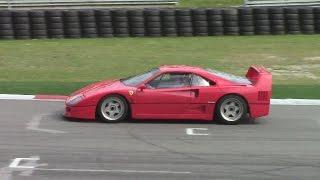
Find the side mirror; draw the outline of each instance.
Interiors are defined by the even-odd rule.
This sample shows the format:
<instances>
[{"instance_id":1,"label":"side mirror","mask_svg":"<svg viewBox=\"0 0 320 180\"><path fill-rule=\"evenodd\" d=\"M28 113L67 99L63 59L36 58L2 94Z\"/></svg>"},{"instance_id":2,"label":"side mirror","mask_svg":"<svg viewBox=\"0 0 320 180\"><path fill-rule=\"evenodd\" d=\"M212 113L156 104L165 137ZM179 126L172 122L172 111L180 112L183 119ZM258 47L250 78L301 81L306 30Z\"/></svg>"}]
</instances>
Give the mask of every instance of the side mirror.
<instances>
[{"instance_id":1,"label":"side mirror","mask_svg":"<svg viewBox=\"0 0 320 180\"><path fill-rule=\"evenodd\" d=\"M147 85L143 84L138 87L138 91L142 91L141 92L145 89L146 89L146 86Z\"/></svg>"}]
</instances>

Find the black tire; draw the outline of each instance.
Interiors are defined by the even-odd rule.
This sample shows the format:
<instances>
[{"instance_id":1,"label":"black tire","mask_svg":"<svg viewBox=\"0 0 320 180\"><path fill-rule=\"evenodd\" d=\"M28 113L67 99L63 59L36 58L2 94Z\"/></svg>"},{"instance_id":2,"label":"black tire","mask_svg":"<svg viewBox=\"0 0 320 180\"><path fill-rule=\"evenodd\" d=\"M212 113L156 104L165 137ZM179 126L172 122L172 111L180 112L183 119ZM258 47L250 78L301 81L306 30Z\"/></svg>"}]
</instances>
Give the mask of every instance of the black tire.
<instances>
[{"instance_id":1,"label":"black tire","mask_svg":"<svg viewBox=\"0 0 320 180\"><path fill-rule=\"evenodd\" d=\"M209 21L208 24L209 27L223 27L224 26L224 22L222 21Z\"/></svg>"},{"instance_id":2,"label":"black tire","mask_svg":"<svg viewBox=\"0 0 320 180\"><path fill-rule=\"evenodd\" d=\"M253 11L254 14L268 14L269 12L268 13L268 8L254 8Z\"/></svg>"},{"instance_id":3,"label":"black tire","mask_svg":"<svg viewBox=\"0 0 320 180\"><path fill-rule=\"evenodd\" d=\"M192 18L193 21L206 21L207 20L207 16L205 15L193 15Z\"/></svg>"},{"instance_id":4,"label":"black tire","mask_svg":"<svg viewBox=\"0 0 320 180\"><path fill-rule=\"evenodd\" d=\"M194 27L207 27L208 25L207 21L194 21L193 24Z\"/></svg>"},{"instance_id":5,"label":"black tire","mask_svg":"<svg viewBox=\"0 0 320 180\"><path fill-rule=\"evenodd\" d=\"M288 20L299 20L299 14L285 14L285 19Z\"/></svg>"},{"instance_id":6,"label":"black tire","mask_svg":"<svg viewBox=\"0 0 320 180\"><path fill-rule=\"evenodd\" d=\"M50 29L63 29L64 27L62 23L50 23L46 26Z\"/></svg>"},{"instance_id":7,"label":"black tire","mask_svg":"<svg viewBox=\"0 0 320 180\"><path fill-rule=\"evenodd\" d=\"M177 21L182 22L191 22L192 21L192 17L190 16L177 16L176 19Z\"/></svg>"},{"instance_id":8,"label":"black tire","mask_svg":"<svg viewBox=\"0 0 320 180\"><path fill-rule=\"evenodd\" d=\"M271 7L273 8L269 8L270 15L271 14L283 14L284 13L284 9L280 7L281 8L277 7Z\"/></svg>"},{"instance_id":9,"label":"black tire","mask_svg":"<svg viewBox=\"0 0 320 180\"><path fill-rule=\"evenodd\" d=\"M65 29L65 31L64 31L66 36L68 37L70 35L79 35L79 38L81 34L81 30L78 28L73 28L71 29Z\"/></svg>"},{"instance_id":10,"label":"black tire","mask_svg":"<svg viewBox=\"0 0 320 180\"><path fill-rule=\"evenodd\" d=\"M255 14L254 18L256 19L254 20L268 20L269 18L269 14Z\"/></svg>"},{"instance_id":11,"label":"black tire","mask_svg":"<svg viewBox=\"0 0 320 180\"><path fill-rule=\"evenodd\" d=\"M223 16L223 18L225 22L228 21L238 21L238 16L236 15L231 15L227 14Z\"/></svg>"},{"instance_id":12,"label":"black tire","mask_svg":"<svg viewBox=\"0 0 320 180\"><path fill-rule=\"evenodd\" d=\"M46 24L31 24L30 27L30 29L35 30L46 30L47 28Z\"/></svg>"},{"instance_id":13,"label":"black tire","mask_svg":"<svg viewBox=\"0 0 320 180\"><path fill-rule=\"evenodd\" d=\"M242 15L252 15L253 13L253 9L251 8L239 8L238 11L239 14Z\"/></svg>"},{"instance_id":14,"label":"black tire","mask_svg":"<svg viewBox=\"0 0 320 180\"><path fill-rule=\"evenodd\" d=\"M239 21L253 21L254 20L254 16L252 15L240 15L239 17Z\"/></svg>"},{"instance_id":15,"label":"black tire","mask_svg":"<svg viewBox=\"0 0 320 180\"><path fill-rule=\"evenodd\" d=\"M102 28L106 28L104 27L108 28L112 28L112 22L98 22L97 25L97 27Z\"/></svg>"},{"instance_id":16,"label":"black tire","mask_svg":"<svg viewBox=\"0 0 320 180\"><path fill-rule=\"evenodd\" d=\"M30 33L31 31L31 36L34 38L36 38L40 36L42 37L43 36L47 36L47 31L45 30L31 30Z\"/></svg>"},{"instance_id":17,"label":"black tire","mask_svg":"<svg viewBox=\"0 0 320 180\"><path fill-rule=\"evenodd\" d=\"M13 28L16 30L26 30L30 29L30 25L28 24L13 24Z\"/></svg>"},{"instance_id":18,"label":"black tire","mask_svg":"<svg viewBox=\"0 0 320 180\"><path fill-rule=\"evenodd\" d=\"M255 25L258 26L269 26L270 25L270 21L266 20L258 20L260 21L255 21Z\"/></svg>"},{"instance_id":19,"label":"black tire","mask_svg":"<svg viewBox=\"0 0 320 180\"><path fill-rule=\"evenodd\" d=\"M1 17L0 20L0 24L11 24L12 22L12 21L11 17Z\"/></svg>"},{"instance_id":20,"label":"black tire","mask_svg":"<svg viewBox=\"0 0 320 180\"><path fill-rule=\"evenodd\" d=\"M139 16L143 16L144 15L144 11L139 9L138 10L132 9L134 10L128 10L127 14L128 12L128 15L129 19L130 17Z\"/></svg>"},{"instance_id":21,"label":"black tire","mask_svg":"<svg viewBox=\"0 0 320 180\"><path fill-rule=\"evenodd\" d=\"M161 28L161 22L146 22L145 25L147 28Z\"/></svg>"},{"instance_id":22,"label":"black tire","mask_svg":"<svg viewBox=\"0 0 320 180\"><path fill-rule=\"evenodd\" d=\"M225 21L224 24L224 26L229 27L234 27L239 25L238 22L239 21Z\"/></svg>"},{"instance_id":23,"label":"black tire","mask_svg":"<svg viewBox=\"0 0 320 180\"><path fill-rule=\"evenodd\" d=\"M12 11L5 10L1 10L0 12L0 16L1 18L4 17L11 17Z\"/></svg>"},{"instance_id":24,"label":"black tire","mask_svg":"<svg viewBox=\"0 0 320 180\"><path fill-rule=\"evenodd\" d=\"M287 20L286 23L286 25L291 26L297 26L301 23L297 20Z\"/></svg>"},{"instance_id":25,"label":"black tire","mask_svg":"<svg viewBox=\"0 0 320 180\"><path fill-rule=\"evenodd\" d=\"M175 28L164 28L162 31L164 35L173 34L177 34L177 29Z\"/></svg>"},{"instance_id":26,"label":"black tire","mask_svg":"<svg viewBox=\"0 0 320 180\"><path fill-rule=\"evenodd\" d=\"M285 21L283 20L272 20L274 21L270 21L270 23L272 26L281 25L285 25Z\"/></svg>"},{"instance_id":27,"label":"black tire","mask_svg":"<svg viewBox=\"0 0 320 180\"><path fill-rule=\"evenodd\" d=\"M30 18L30 23L33 24L46 24L46 21L44 17L32 17L34 18Z\"/></svg>"},{"instance_id":28,"label":"black tire","mask_svg":"<svg viewBox=\"0 0 320 180\"><path fill-rule=\"evenodd\" d=\"M80 16L80 21L83 22L95 22L96 20L94 16Z\"/></svg>"},{"instance_id":29,"label":"black tire","mask_svg":"<svg viewBox=\"0 0 320 180\"><path fill-rule=\"evenodd\" d=\"M255 32L253 31L244 31L239 33L241 34L239 35L246 36L250 36L255 35Z\"/></svg>"},{"instance_id":30,"label":"black tire","mask_svg":"<svg viewBox=\"0 0 320 180\"><path fill-rule=\"evenodd\" d=\"M96 23L94 22L80 22L81 27L84 28L96 28Z\"/></svg>"},{"instance_id":31,"label":"black tire","mask_svg":"<svg viewBox=\"0 0 320 180\"><path fill-rule=\"evenodd\" d=\"M128 18L125 16L114 16L116 17L112 17L112 21L116 23L117 22L128 22Z\"/></svg>"},{"instance_id":32,"label":"black tire","mask_svg":"<svg viewBox=\"0 0 320 180\"><path fill-rule=\"evenodd\" d=\"M144 15L147 16L160 16L160 10L158 9L147 9L145 10L144 11Z\"/></svg>"},{"instance_id":33,"label":"black tire","mask_svg":"<svg viewBox=\"0 0 320 180\"><path fill-rule=\"evenodd\" d=\"M130 28L144 28L145 26L144 22L133 22L129 23Z\"/></svg>"},{"instance_id":34,"label":"black tire","mask_svg":"<svg viewBox=\"0 0 320 180\"><path fill-rule=\"evenodd\" d=\"M127 16L127 10L123 9L119 9L115 10L112 10L112 16Z\"/></svg>"},{"instance_id":35,"label":"black tire","mask_svg":"<svg viewBox=\"0 0 320 180\"><path fill-rule=\"evenodd\" d=\"M242 27L249 26L253 26L256 24L252 21L239 21L239 26L244 26Z\"/></svg>"},{"instance_id":36,"label":"black tire","mask_svg":"<svg viewBox=\"0 0 320 180\"><path fill-rule=\"evenodd\" d=\"M223 20L223 16L221 15L211 15L207 17L208 21L222 21Z\"/></svg>"},{"instance_id":37,"label":"black tire","mask_svg":"<svg viewBox=\"0 0 320 180\"><path fill-rule=\"evenodd\" d=\"M144 17L142 16L129 16L128 20L130 21L128 22L144 22Z\"/></svg>"},{"instance_id":38,"label":"black tire","mask_svg":"<svg viewBox=\"0 0 320 180\"><path fill-rule=\"evenodd\" d=\"M50 23L63 23L63 18L61 17L47 17L47 21Z\"/></svg>"},{"instance_id":39,"label":"black tire","mask_svg":"<svg viewBox=\"0 0 320 180\"><path fill-rule=\"evenodd\" d=\"M79 22L74 22L70 23L65 23L64 26L67 30L68 29L80 28L80 26Z\"/></svg>"},{"instance_id":40,"label":"black tire","mask_svg":"<svg viewBox=\"0 0 320 180\"><path fill-rule=\"evenodd\" d=\"M246 101L241 97L236 95L226 95L219 100L215 109L215 116L217 121L224 124L233 125L237 124L243 120L247 117L248 109ZM227 101L236 102L239 106L240 109L242 112L243 113L238 115L240 116L239 118L235 118L235 120L230 120L226 119L226 116L222 114L220 109L221 109L224 103L229 102ZM236 107L231 107L232 112L233 111L237 111L234 109L232 109Z\"/></svg>"},{"instance_id":41,"label":"black tire","mask_svg":"<svg viewBox=\"0 0 320 180\"><path fill-rule=\"evenodd\" d=\"M254 26L243 26L245 27L240 27L240 32L254 32L255 28Z\"/></svg>"},{"instance_id":42,"label":"black tire","mask_svg":"<svg viewBox=\"0 0 320 180\"><path fill-rule=\"evenodd\" d=\"M222 9L208 9L207 12L207 14L211 16L212 15L222 15Z\"/></svg>"},{"instance_id":43,"label":"black tire","mask_svg":"<svg viewBox=\"0 0 320 180\"><path fill-rule=\"evenodd\" d=\"M0 30L0 34L1 38L3 36L13 36L14 35L14 31L12 30Z\"/></svg>"},{"instance_id":44,"label":"black tire","mask_svg":"<svg viewBox=\"0 0 320 180\"><path fill-rule=\"evenodd\" d=\"M164 9L160 11L160 15L163 16L175 16L175 11L171 9Z\"/></svg>"},{"instance_id":45,"label":"black tire","mask_svg":"<svg viewBox=\"0 0 320 180\"><path fill-rule=\"evenodd\" d=\"M192 22L177 22L177 27L181 28L188 27L192 27Z\"/></svg>"},{"instance_id":46,"label":"black tire","mask_svg":"<svg viewBox=\"0 0 320 180\"><path fill-rule=\"evenodd\" d=\"M145 17L145 21L150 22L160 22L161 20L160 16L145 16L144 19Z\"/></svg>"},{"instance_id":47,"label":"black tire","mask_svg":"<svg viewBox=\"0 0 320 180\"><path fill-rule=\"evenodd\" d=\"M179 9L177 10L176 11L176 15L179 16L191 16L191 11L188 9Z\"/></svg>"},{"instance_id":48,"label":"black tire","mask_svg":"<svg viewBox=\"0 0 320 180\"><path fill-rule=\"evenodd\" d=\"M176 21L176 17L174 16L162 16L161 18L162 22L175 22Z\"/></svg>"},{"instance_id":49,"label":"black tire","mask_svg":"<svg viewBox=\"0 0 320 180\"><path fill-rule=\"evenodd\" d=\"M281 20L285 19L285 18L284 14L270 14L269 18L271 19L269 20Z\"/></svg>"},{"instance_id":50,"label":"black tire","mask_svg":"<svg viewBox=\"0 0 320 180\"><path fill-rule=\"evenodd\" d=\"M101 17L104 16L111 16L111 11L109 10L95 10L96 17L97 15L98 17L101 16Z\"/></svg>"},{"instance_id":51,"label":"black tire","mask_svg":"<svg viewBox=\"0 0 320 180\"><path fill-rule=\"evenodd\" d=\"M289 8L284 8L284 12L287 14L298 14L299 12L299 10L298 9L293 7L294 8L290 7L287 7Z\"/></svg>"},{"instance_id":52,"label":"black tire","mask_svg":"<svg viewBox=\"0 0 320 180\"><path fill-rule=\"evenodd\" d=\"M97 22L111 22L112 21L112 17L110 16L97 16L96 19Z\"/></svg>"},{"instance_id":53,"label":"black tire","mask_svg":"<svg viewBox=\"0 0 320 180\"><path fill-rule=\"evenodd\" d=\"M9 24L0 24L0 30L9 30L13 28L12 24L11 23Z\"/></svg>"},{"instance_id":54,"label":"black tire","mask_svg":"<svg viewBox=\"0 0 320 180\"><path fill-rule=\"evenodd\" d=\"M29 22L29 18L27 17L14 17L13 19L12 17L12 22L17 24L21 24L19 23L24 24L30 23Z\"/></svg>"},{"instance_id":55,"label":"black tire","mask_svg":"<svg viewBox=\"0 0 320 180\"><path fill-rule=\"evenodd\" d=\"M164 22L166 21L162 22L162 27L165 28L175 28L177 26L175 22Z\"/></svg>"},{"instance_id":56,"label":"black tire","mask_svg":"<svg viewBox=\"0 0 320 180\"><path fill-rule=\"evenodd\" d=\"M112 28L98 28L98 34L101 34L99 35L104 34L113 34L113 32L114 32Z\"/></svg>"},{"instance_id":57,"label":"black tire","mask_svg":"<svg viewBox=\"0 0 320 180\"><path fill-rule=\"evenodd\" d=\"M109 95L111 96L107 96L101 99L98 105L96 110L97 114L97 118L101 121L107 123L117 123L126 120L128 118L129 118L130 111L129 106L126 100L126 99L121 96L117 95ZM114 120L107 119L103 114L102 110L102 106L105 100L109 99L110 98L114 98L118 100L122 103L124 112L123 113L121 116Z\"/></svg>"}]
</instances>

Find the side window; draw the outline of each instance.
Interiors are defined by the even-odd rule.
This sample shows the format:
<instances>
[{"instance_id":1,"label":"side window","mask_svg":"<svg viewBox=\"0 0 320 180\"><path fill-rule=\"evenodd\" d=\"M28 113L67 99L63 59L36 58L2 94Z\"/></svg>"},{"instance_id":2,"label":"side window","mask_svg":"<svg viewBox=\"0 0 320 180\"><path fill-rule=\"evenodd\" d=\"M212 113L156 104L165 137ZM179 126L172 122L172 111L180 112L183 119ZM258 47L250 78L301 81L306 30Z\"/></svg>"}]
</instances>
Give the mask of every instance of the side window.
<instances>
[{"instance_id":1,"label":"side window","mask_svg":"<svg viewBox=\"0 0 320 180\"><path fill-rule=\"evenodd\" d=\"M190 74L184 73L166 73L159 76L147 84L147 87L150 88L158 89L165 88L175 88L186 87L190 86L190 82L191 78Z\"/></svg>"},{"instance_id":2,"label":"side window","mask_svg":"<svg viewBox=\"0 0 320 180\"><path fill-rule=\"evenodd\" d=\"M192 76L192 80L191 82L192 86L199 86L206 87L211 85L211 83L207 80L203 78L200 76L193 74Z\"/></svg>"}]
</instances>

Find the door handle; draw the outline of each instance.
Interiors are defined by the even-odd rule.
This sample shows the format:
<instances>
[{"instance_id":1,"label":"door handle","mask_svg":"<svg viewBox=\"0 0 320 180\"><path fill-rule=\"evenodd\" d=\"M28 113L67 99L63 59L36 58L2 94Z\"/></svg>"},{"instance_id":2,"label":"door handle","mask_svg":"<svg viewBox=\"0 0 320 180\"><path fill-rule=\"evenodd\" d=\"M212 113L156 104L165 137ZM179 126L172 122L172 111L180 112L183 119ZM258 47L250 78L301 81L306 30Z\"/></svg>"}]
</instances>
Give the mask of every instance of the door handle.
<instances>
[{"instance_id":1,"label":"door handle","mask_svg":"<svg viewBox=\"0 0 320 180\"><path fill-rule=\"evenodd\" d=\"M198 97L199 95L199 89L191 89L191 92L193 92L195 97Z\"/></svg>"}]
</instances>

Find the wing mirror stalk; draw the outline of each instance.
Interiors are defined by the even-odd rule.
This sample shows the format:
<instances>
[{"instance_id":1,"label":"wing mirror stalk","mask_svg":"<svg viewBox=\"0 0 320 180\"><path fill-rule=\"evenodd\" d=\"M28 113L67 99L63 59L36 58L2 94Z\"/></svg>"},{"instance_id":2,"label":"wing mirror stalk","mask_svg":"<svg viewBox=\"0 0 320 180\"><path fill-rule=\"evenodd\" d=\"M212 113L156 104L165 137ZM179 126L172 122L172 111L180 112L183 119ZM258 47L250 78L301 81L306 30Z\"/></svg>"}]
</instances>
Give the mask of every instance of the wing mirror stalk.
<instances>
[{"instance_id":1,"label":"wing mirror stalk","mask_svg":"<svg viewBox=\"0 0 320 180\"><path fill-rule=\"evenodd\" d=\"M144 83L142 86L141 84L138 88L138 91L142 92L145 88L146 90L146 85Z\"/></svg>"}]
</instances>

